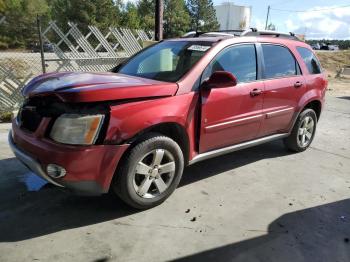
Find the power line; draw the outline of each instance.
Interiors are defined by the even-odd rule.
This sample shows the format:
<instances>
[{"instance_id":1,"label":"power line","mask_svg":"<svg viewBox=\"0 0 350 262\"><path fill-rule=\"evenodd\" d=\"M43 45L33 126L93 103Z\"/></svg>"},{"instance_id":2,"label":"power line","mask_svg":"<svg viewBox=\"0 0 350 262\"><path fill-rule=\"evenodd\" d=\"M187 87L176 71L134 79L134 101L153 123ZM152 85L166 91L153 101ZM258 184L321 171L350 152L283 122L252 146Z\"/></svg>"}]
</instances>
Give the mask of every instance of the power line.
<instances>
[{"instance_id":1,"label":"power line","mask_svg":"<svg viewBox=\"0 0 350 262\"><path fill-rule=\"evenodd\" d=\"M303 12L314 12L325 11L337 9L346 7L350 7L350 5L343 5L345 6L341 6L326 8L321 9L301 10L289 10L285 9L269 8L272 10L284 12L295 12L299 13L298 12L302 13Z\"/></svg>"}]
</instances>

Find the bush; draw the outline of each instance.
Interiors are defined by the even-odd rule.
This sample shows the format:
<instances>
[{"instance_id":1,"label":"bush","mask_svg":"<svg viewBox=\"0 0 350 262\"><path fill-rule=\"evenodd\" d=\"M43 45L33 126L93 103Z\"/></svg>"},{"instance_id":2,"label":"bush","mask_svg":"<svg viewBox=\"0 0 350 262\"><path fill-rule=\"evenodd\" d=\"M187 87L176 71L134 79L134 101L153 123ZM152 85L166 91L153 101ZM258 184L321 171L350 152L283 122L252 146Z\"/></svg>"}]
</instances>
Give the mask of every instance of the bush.
<instances>
[{"instance_id":1,"label":"bush","mask_svg":"<svg viewBox=\"0 0 350 262\"><path fill-rule=\"evenodd\" d=\"M8 49L8 44L4 42L0 41L0 50L4 50Z\"/></svg>"},{"instance_id":2,"label":"bush","mask_svg":"<svg viewBox=\"0 0 350 262\"><path fill-rule=\"evenodd\" d=\"M12 112L0 112L0 123L7 123L11 122L13 114Z\"/></svg>"}]
</instances>

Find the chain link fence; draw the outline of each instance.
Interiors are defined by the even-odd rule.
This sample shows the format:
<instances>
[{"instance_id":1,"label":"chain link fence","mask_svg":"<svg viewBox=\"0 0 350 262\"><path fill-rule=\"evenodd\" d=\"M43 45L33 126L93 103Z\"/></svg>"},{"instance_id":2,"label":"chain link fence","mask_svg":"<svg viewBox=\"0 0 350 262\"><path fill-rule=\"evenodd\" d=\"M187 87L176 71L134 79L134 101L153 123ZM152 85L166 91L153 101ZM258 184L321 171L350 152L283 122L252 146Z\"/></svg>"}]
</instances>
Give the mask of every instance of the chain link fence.
<instances>
[{"instance_id":1,"label":"chain link fence","mask_svg":"<svg viewBox=\"0 0 350 262\"><path fill-rule=\"evenodd\" d=\"M43 69L47 72L72 71L105 72L117 65L126 58L129 57L143 48L143 42L154 40L154 33L150 31L111 27L103 31L95 26L87 26L87 28L82 29L73 23L68 23L68 29L64 30L53 21L41 31L42 46L39 43L39 37L37 36L38 41L33 43L30 50L8 50L0 51L0 112L7 112L15 110L20 105L22 98L21 91L24 86L30 79L39 74L43 73ZM0 27L6 22L6 18L0 16ZM40 52L43 48L43 61Z\"/></svg>"}]
</instances>

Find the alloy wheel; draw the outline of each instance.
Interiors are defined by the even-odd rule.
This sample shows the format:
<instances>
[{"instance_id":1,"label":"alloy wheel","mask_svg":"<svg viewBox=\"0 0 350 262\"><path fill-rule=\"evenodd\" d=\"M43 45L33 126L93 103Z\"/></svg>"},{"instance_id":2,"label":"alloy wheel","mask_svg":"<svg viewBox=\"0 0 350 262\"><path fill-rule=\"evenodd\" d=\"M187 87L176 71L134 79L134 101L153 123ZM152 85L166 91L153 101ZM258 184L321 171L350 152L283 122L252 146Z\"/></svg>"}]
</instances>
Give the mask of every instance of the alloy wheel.
<instances>
[{"instance_id":1,"label":"alloy wheel","mask_svg":"<svg viewBox=\"0 0 350 262\"><path fill-rule=\"evenodd\" d=\"M134 170L133 185L136 192L140 197L145 198L153 198L161 194L166 191L173 181L176 168L174 157L168 150L162 149L155 149L142 156L136 166Z\"/></svg>"},{"instance_id":2,"label":"alloy wheel","mask_svg":"<svg viewBox=\"0 0 350 262\"><path fill-rule=\"evenodd\" d=\"M312 117L308 116L306 116L302 122L298 130L297 141L299 146L301 147L305 147L309 145L311 141L313 135L315 123Z\"/></svg>"}]
</instances>

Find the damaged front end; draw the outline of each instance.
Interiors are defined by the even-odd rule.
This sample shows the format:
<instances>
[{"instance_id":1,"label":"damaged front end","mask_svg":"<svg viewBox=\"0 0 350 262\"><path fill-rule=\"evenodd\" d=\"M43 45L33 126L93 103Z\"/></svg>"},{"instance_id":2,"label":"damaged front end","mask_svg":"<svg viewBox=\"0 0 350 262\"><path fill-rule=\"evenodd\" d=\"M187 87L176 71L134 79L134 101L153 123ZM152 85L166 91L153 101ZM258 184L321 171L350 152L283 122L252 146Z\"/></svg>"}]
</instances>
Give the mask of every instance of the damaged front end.
<instances>
[{"instance_id":1,"label":"damaged front end","mask_svg":"<svg viewBox=\"0 0 350 262\"><path fill-rule=\"evenodd\" d=\"M44 118L49 119L49 122L45 131L45 137L50 138L59 143L74 144L102 144L107 130L110 113L110 103L106 102L102 103L67 103L60 101L60 99L54 96L34 96L36 97L27 98L20 109L16 118L17 124L20 128L28 132L35 133ZM62 134L70 135L69 131L77 136L77 141L71 140L67 141L62 136ZM83 131L86 126L90 128L79 134L79 130Z\"/></svg>"},{"instance_id":2,"label":"damaged front end","mask_svg":"<svg viewBox=\"0 0 350 262\"><path fill-rule=\"evenodd\" d=\"M121 157L127 148L128 144L118 145L105 145L104 140L108 126L110 114L110 102L98 103L66 103L54 96L47 95L45 96L34 96L26 99L13 123L9 138L9 143L13 152L20 161L36 174L54 185L65 187L81 194L97 195L108 192L112 178Z\"/></svg>"},{"instance_id":3,"label":"damaged front end","mask_svg":"<svg viewBox=\"0 0 350 262\"><path fill-rule=\"evenodd\" d=\"M178 87L176 83L168 83L116 74L68 73L54 73L40 76L29 82L22 92L25 100L12 124L12 130L9 136L9 140L12 150L19 160L35 173L52 183L80 192L92 194L99 194L108 192L114 174L121 158L130 145L124 141L113 139L106 140L109 129L110 121L117 125L119 117L112 117L112 109L120 105L135 102L174 96ZM115 132L115 124L111 132Z\"/></svg>"}]
</instances>

